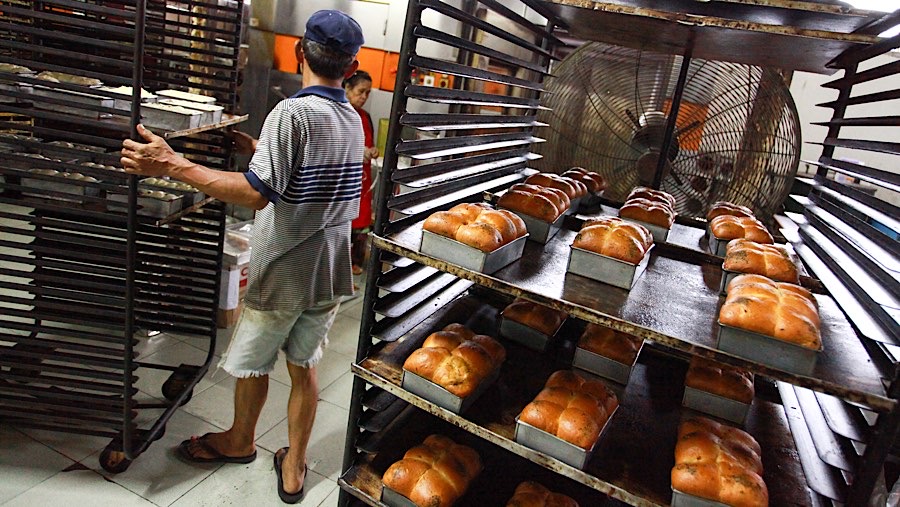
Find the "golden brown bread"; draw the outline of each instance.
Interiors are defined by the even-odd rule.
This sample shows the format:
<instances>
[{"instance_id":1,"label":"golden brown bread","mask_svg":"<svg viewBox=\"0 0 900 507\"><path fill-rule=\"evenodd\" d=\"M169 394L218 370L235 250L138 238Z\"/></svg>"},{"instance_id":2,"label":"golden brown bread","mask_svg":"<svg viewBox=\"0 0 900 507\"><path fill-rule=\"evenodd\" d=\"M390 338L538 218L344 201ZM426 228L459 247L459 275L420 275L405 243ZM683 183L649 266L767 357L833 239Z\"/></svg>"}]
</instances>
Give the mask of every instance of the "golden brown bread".
<instances>
[{"instance_id":1,"label":"golden brown bread","mask_svg":"<svg viewBox=\"0 0 900 507\"><path fill-rule=\"evenodd\" d=\"M676 216L670 207L662 203L642 198L631 198L619 209L619 216L623 218L627 218L644 222L665 228L670 229Z\"/></svg>"},{"instance_id":2,"label":"golden brown bread","mask_svg":"<svg viewBox=\"0 0 900 507\"><path fill-rule=\"evenodd\" d=\"M500 314L505 318L515 321L549 336L554 335L568 315L564 312L560 311L522 299L517 299L505 308Z\"/></svg>"},{"instance_id":3,"label":"golden brown bread","mask_svg":"<svg viewBox=\"0 0 900 507\"><path fill-rule=\"evenodd\" d=\"M809 291L800 286L786 283L776 282L759 275L746 274L735 277L728 285L728 294L719 314L719 323L755 332L811 349L818 350L822 348L819 328L820 322L815 298Z\"/></svg>"},{"instance_id":4,"label":"golden brown bread","mask_svg":"<svg viewBox=\"0 0 900 507\"><path fill-rule=\"evenodd\" d=\"M670 193L645 187L635 187L629 194L626 201L637 198L642 198L666 204L674 211L676 207L676 200Z\"/></svg>"},{"instance_id":5,"label":"golden brown bread","mask_svg":"<svg viewBox=\"0 0 900 507\"><path fill-rule=\"evenodd\" d=\"M723 269L736 272L762 275L777 281L799 284L799 272L797 266L784 246L762 244L744 239L736 239L729 242L727 246Z\"/></svg>"},{"instance_id":6,"label":"golden brown bread","mask_svg":"<svg viewBox=\"0 0 900 507\"><path fill-rule=\"evenodd\" d=\"M549 377L544 388L531 403L525 406L519 416L519 420L584 449L592 448L607 420L618 405L618 401L615 394L600 381L587 380L570 371L558 371Z\"/></svg>"},{"instance_id":7,"label":"golden brown bread","mask_svg":"<svg viewBox=\"0 0 900 507\"><path fill-rule=\"evenodd\" d=\"M756 219L752 217L739 217L727 215L723 215L713 219L710 223L710 228L715 237L721 240L730 240L744 238L758 243L769 244L773 244L773 238L764 225Z\"/></svg>"},{"instance_id":8,"label":"golden brown bread","mask_svg":"<svg viewBox=\"0 0 900 507\"><path fill-rule=\"evenodd\" d=\"M754 217L753 211L744 206L725 201L719 201L714 203L707 214L707 220L710 221L719 216L726 215L742 217Z\"/></svg>"},{"instance_id":9,"label":"golden brown bread","mask_svg":"<svg viewBox=\"0 0 900 507\"><path fill-rule=\"evenodd\" d=\"M601 326L593 323L589 323L579 339L578 347L621 363L630 365L634 364L638 352L643 342L642 339Z\"/></svg>"},{"instance_id":10,"label":"golden brown bread","mask_svg":"<svg viewBox=\"0 0 900 507\"><path fill-rule=\"evenodd\" d=\"M638 224L630 223L615 217L603 217L587 221L577 235L572 246L617 259L633 264L639 264L653 243L652 237L646 228Z\"/></svg>"},{"instance_id":11,"label":"golden brown bread","mask_svg":"<svg viewBox=\"0 0 900 507\"><path fill-rule=\"evenodd\" d=\"M530 193L523 190L510 190L500 197L497 202L497 206L524 214L545 222L551 223L555 221L563 211L558 208L556 204L545 196L535 193Z\"/></svg>"},{"instance_id":12,"label":"golden brown bread","mask_svg":"<svg viewBox=\"0 0 900 507\"><path fill-rule=\"evenodd\" d=\"M519 484L505 507L580 507L576 501L569 497L560 493L556 493L552 492L542 485L535 482L527 481Z\"/></svg>"},{"instance_id":13,"label":"golden brown bread","mask_svg":"<svg viewBox=\"0 0 900 507\"><path fill-rule=\"evenodd\" d=\"M463 215L467 224L473 222L482 211L493 209L486 203L462 203L450 208L449 211Z\"/></svg>"},{"instance_id":14,"label":"golden brown bread","mask_svg":"<svg viewBox=\"0 0 900 507\"><path fill-rule=\"evenodd\" d=\"M557 209L558 214L564 212L570 207L571 203L570 198L561 190L555 188L545 187L537 185L520 183L512 186L509 190L544 196L552 202Z\"/></svg>"},{"instance_id":15,"label":"golden brown bread","mask_svg":"<svg viewBox=\"0 0 900 507\"><path fill-rule=\"evenodd\" d=\"M423 225L423 229L455 240L459 228L467 223L465 215L459 213L447 211L440 211L434 213L427 218Z\"/></svg>"},{"instance_id":16,"label":"golden brown bread","mask_svg":"<svg viewBox=\"0 0 900 507\"><path fill-rule=\"evenodd\" d=\"M607 188L608 184L605 178L598 173L589 171L579 167L574 167L561 174L562 176L566 176L582 182L588 187L589 191L595 194L598 194Z\"/></svg>"},{"instance_id":17,"label":"golden brown bread","mask_svg":"<svg viewBox=\"0 0 900 507\"><path fill-rule=\"evenodd\" d=\"M559 189L566 193L570 200L582 196L582 188L575 184L574 180L550 173L538 173L530 176L525 180L525 183L539 186ZM586 187L583 189L586 194Z\"/></svg>"},{"instance_id":18,"label":"golden brown bread","mask_svg":"<svg viewBox=\"0 0 900 507\"><path fill-rule=\"evenodd\" d=\"M485 252L490 252L526 234L525 225L520 218L504 210L495 210L485 203L464 203L453 207L448 211L441 211L431 214L424 222L423 229L455 240Z\"/></svg>"},{"instance_id":19,"label":"golden brown bread","mask_svg":"<svg viewBox=\"0 0 900 507\"><path fill-rule=\"evenodd\" d=\"M404 362L403 369L436 383L455 395L464 398L472 394L481 382L502 364L506 357L506 352L502 345L492 338L484 335L476 335L459 324L452 324L441 331L431 334L425 339L422 348L415 350Z\"/></svg>"},{"instance_id":20,"label":"golden brown bread","mask_svg":"<svg viewBox=\"0 0 900 507\"><path fill-rule=\"evenodd\" d=\"M695 356L691 361L685 380L685 385L697 389L748 404L752 402L754 396L753 375L748 371L711 361Z\"/></svg>"},{"instance_id":21,"label":"golden brown bread","mask_svg":"<svg viewBox=\"0 0 900 507\"><path fill-rule=\"evenodd\" d=\"M768 492L761 476L763 471L759 446L752 436L740 430L704 418L696 417L683 422L679 428L678 439L675 450L675 464L671 473L672 487L681 492L716 501L735 507L768 507Z\"/></svg>"},{"instance_id":22,"label":"golden brown bread","mask_svg":"<svg viewBox=\"0 0 900 507\"><path fill-rule=\"evenodd\" d=\"M478 249L484 252L492 252L504 244L503 237L500 231L495 227L488 223L477 223L477 222L460 226L456 234L456 240L460 242Z\"/></svg>"},{"instance_id":23,"label":"golden brown bread","mask_svg":"<svg viewBox=\"0 0 900 507\"><path fill-rule=\"evenodd\" d=\"M509 243L518 237L516 226L508 216L496 210L486 210L479 214L473 223L475 224L482 223L490 224L497 229L501 236L501 244Z\"/></svg>"},{"instance_id":24,"label":"golden brown bread","mask_svg":"<svg viewBox=\"0 0 900 507\"><path fill-rule=\"evenodd\" d=\"M447 507L453 505L467 490L471 482L482 470L482 464L479 455L471 448L457 444L449 438L439 435L429 435L421 445L412 448L406 452L403 459L392 464L383 475L382 481L385 486L401 494L420 507Z\"/></svg>"},{"instance_id":25,"label":"golden brown bread","mask_svg":"<svg viewBox=\"0 0 900 507\"><path fill-rule=\"evenodd\" d=\"M498 209L497 212L502 214L508 218L513 224L515 228L517 238L524 236L527 232L526 224L519 216L512 212L508 210L504 209Z\"/></svg>"}]
</instances>

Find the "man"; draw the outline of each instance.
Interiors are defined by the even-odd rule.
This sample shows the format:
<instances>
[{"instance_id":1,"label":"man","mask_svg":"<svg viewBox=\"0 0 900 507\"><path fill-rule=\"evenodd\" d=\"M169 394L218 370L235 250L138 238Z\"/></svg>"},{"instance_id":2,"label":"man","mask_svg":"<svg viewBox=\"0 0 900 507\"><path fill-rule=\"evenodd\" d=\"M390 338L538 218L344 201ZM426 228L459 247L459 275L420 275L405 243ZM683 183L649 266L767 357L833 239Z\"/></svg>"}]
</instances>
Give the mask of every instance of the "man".
<instances>
[{"instance_id":1,"label":"man","mask_svg":"<svg viewBox=\"0 0 900 507\"><path fill-rule=\"evenodd\" d=\"M211 433L182 442L178 450L183 459L195 462L247 463L255 459L255 427L267 395L268 379L281 348L285 353L292 384L288 407L289 445L274 454L279 496L289 504L301 500L306 473L306 451L315 416L318 392L316 368L338 309L340 296L353 294L350 257L350 224L357 215L362 173L363 133L358 115L346 98L340 83L360 65L354 58L363 43L361 28L352 18L338 11L320 11L310 16L303 41L296 52L302 67L303 88L296 98L284 100L268 115L247 173L220 172L195 164L175 154L165 141L139 125L139 134L149 143L123 142L122 163L127 172L148 176L168 176L184 181L218 199L256 209L248 288L243 312L220 367L237 378L233 427L223 433Z\"/></svg>"}]
</instances>

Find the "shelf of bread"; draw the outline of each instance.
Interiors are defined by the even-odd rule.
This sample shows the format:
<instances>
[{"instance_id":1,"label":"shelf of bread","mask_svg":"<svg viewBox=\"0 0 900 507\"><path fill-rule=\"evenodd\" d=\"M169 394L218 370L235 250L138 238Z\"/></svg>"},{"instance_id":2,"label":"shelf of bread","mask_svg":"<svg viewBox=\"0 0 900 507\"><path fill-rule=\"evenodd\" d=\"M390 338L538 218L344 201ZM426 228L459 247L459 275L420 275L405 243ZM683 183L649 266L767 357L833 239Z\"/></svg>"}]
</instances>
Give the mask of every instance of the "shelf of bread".
<instances>
[{"instance_id":1,"label":"shelf of bread","mask_svg":"<svg viewBox=\"0 0 900 507\"><path fill-rule=\"evenodd\" d=\"M824 348L809 373L798 373L720 351L717 347L719 311L725 299L719 296L722 273L721 260L707 255L680 255L682 248L655 249L651 254L647 269L628 291L565 272L576 232L564 229L546 245L527 243L521 258L491 275L486 275L465 269L437 257L420 253L418 247L423 224L417 223L389 237L375 237L374 242L377 247L501 292L520 297L560 310L586 321L609 326L626 333L692 354L723 362L780 380L862 404L878 411L890 410L896 404L885 392L880 373L833 298L815 293L820 322L821 342Z\"/></svg>"},{"instance_id":2,"label":"shelf of bread","mask_svg":"<svg viewBox=\"0 0 900 507\"><path fill-rule=\"evenodd\" d=\"M671 500L670 472L673 466L678 426L683 418L699 413L681 407L687 362L645 347L626 386L619 386L618 406L596 443L592 455L582 470L516 442L516 419L544 388L547 381L556 371L570 371L574 348L584 324L570 318L561 330L562 340L548 352L540 353L504 339L508 357L496 381L465 413L458 415L401 388L403 363L430 333L458 321L477 332L496 335L500 311L508 302L496 300L493 294L463 297L440 309L400 341L375 345L368 357L352 367L352 371L367 382L464 431L593 489L634 505L668 505ZM783 408L758 396L752 402L744 427L759 443L772 505L811 505L806 493L806 481L799 464L794 458L796 452ZM380 477L389 464L370 468L369 474ZM410 424L405 429L420 428Z\"/></svg>"}]
</instances>

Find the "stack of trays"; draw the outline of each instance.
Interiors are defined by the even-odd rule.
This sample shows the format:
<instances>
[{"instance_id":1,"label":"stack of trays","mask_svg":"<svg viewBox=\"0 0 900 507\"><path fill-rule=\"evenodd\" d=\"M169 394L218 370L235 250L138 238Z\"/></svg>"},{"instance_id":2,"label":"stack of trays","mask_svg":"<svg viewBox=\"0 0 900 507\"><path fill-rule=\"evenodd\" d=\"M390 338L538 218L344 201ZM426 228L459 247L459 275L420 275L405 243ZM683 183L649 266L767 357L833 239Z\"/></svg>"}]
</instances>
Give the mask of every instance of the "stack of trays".
<instances>
[{"instance_id":1,"label":"stack of trays","mask_svg":"<svg viewBox=\"0 0 900 507\"><path fill-rule=\"evenodd\" d=\"M55 89L47 86L35 85L32 91L32 95L36 97L43 97L60 100L72 103L111 108L115 106L115 100L110 97L96 94L79 92L62 89ZM111 115L94 110L80 107L76 105L64 105L33 100L35 107L48 110L94 119L109 117Z\"/></svg>"},{"instance_id":2,"label":"stack of trays","mask_svg":"<svg viewBox=\"0 0 900 507\"><path fill-rule=\"evenodd\" d=\"M505 209L517 215L525 222L528 233L528 239L543 244L548 243L560 230L564 219L574 207L570 207L566 212L561 214L554 222L550 223L546 222L517 211L501 207L497 209Z\"/></svg>"},{"instance_id":3,"label":"stack of trays","mask_svg":"<svg viewBox=\"0 0 900 507\"><path fill-rule=\"evenodd\" d=\"M450 392L443 387L425 378L404 369L402 376L402 388L456 414L462 414L495 382L499 375L501 368L495 368L490 374L481 381L477 387L469 396L462 398Z\"/></svg>"},{"instance_id":4,"label":"stack of trays","mask_svg":"<svg viewBox=\"0 0 900 507\"><path fill-rule=\"evenodd\" d=\"M571 247L567 268L567 272L582 276L624 289L630 290L646 269L650 259L653 245L648 250L639 264L633 264L611 257L599 254L583 249Z\"/></svg>"},{"instance_id":5,"label":"stack of trays","mask_svg":"<svg viewBox=\"0 0 900 507\"><path fill-rule=\"evenodd\" d=\"M457 241L423 229L420 249L421 253L436 257L470 270L487 274L491 274L521 258L529 234L518 238L490 252L485 252Z\"/></svg>"}]
</instances>

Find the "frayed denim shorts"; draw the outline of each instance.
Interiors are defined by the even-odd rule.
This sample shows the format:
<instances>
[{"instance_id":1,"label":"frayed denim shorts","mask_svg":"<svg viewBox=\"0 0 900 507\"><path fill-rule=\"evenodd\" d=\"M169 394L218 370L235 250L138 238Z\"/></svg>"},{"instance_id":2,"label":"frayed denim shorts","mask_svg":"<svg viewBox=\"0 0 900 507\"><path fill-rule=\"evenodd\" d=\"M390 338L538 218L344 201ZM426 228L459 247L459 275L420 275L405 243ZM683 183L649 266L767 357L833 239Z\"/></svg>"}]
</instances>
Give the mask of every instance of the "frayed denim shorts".
<instances>
[{"instance_id":1,"label":"frayed denim shorts","mask_svg":"<svg viewBox=\"0 0 900 507\"><path fill-rule=\"evenodd\" d=\"M272 372L280 350L284 351L288 362L303 367L314 367L320 360L328 340L328 333L338 312L341 300L330 300L301 311L261 311L248 308L243 309L230 344L218 366L231 375L239 378L254 377L266 375Z\"/></svg>"}]
</instances>

